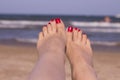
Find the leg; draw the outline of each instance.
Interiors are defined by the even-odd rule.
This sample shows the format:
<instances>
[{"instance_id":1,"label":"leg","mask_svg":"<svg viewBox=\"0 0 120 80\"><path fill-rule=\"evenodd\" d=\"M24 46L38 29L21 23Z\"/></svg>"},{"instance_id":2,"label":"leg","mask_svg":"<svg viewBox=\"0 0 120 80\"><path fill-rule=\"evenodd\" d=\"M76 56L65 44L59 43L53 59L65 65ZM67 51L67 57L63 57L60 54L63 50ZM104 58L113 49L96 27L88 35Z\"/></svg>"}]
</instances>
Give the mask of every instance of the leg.
<instances>
[{"instance_id":1,"label":"leg","mask_svg":"<svg viewBox=\"0 0 120 80\"><path fill-rule=\"evenodd\" d=\"M64 25L60 19L57 19L50 21L48 25L43 27L43 33L42 31L39 35L39 38L37 46L39 54L39 58L38 61L29 78L29 80L65 80L65 70L64 66L65 66L64 62L65 56L64 57L65 51L65 36L64 38L65 34Z\"/></svg>"},{"instance_id":2,"label":"leg","mask_svg":"<svg viewBox=\"0 0 120 80\"><path fill-rule=\"evenodd\" d=\"M95 72L93 68L92 61L92 54L93 56L92 51L90 44L90 41L89 40L85 34L82 34L82 31L81 31L76 28L73 29L72 27L69 27L67 33L66 31L67 37L67 52L66 52L71 64L72 70L72 76L73 80L97 80Z\"/></svg>"}]
</instances>

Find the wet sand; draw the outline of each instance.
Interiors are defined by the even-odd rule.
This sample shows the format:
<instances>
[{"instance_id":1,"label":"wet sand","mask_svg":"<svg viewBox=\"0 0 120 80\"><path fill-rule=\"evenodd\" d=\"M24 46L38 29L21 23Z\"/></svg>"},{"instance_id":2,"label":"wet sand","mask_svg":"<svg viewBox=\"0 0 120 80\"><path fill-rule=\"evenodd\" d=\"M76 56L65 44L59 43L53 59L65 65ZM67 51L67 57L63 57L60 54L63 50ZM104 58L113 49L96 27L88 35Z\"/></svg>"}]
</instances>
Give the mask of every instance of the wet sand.
<instances>
[{"instance_id":1,"label":"wet sand","mask_svg":"<svg viewBox=\"0 0 120 80\"><path fill-rule=\"evenodd\" d=\"M31 46L27 45L28 46L20 45L12 45L0 44L0 80L26 80L29 74L32 70L32 69L34 66L38 58L37 50L36 50L35 46ZM115 50L113 49L114 50L108 49L108 50L104 48L103 49L101 48L97 50L96 48L95 50L96 46L94 49L94 66L98 76L99 80L120 80L120 50L118 49L119 50ZM66 62L66 71L67 75L66 76L67 80L70 80L70 70L68 62Z\"/></svg>"}]
</instances>

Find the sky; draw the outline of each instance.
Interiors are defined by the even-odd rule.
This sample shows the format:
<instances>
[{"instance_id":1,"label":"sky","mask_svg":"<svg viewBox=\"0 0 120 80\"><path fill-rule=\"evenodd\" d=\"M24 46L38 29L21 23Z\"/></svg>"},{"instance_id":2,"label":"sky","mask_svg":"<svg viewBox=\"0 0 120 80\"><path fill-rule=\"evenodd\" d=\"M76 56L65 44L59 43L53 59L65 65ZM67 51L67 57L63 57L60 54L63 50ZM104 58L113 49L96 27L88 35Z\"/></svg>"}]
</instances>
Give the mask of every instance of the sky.
<instances>
[{"instance_id":1,"label":"sky","mask_svg":"<svg viewBox=\"0 0 120 80\"><path fill-rule=\"evenodd\" d=\"M0 0L0 14L5 14L3 13L8 14L45 14L66 15L115 15L120 14L120 0Z\"/></svg>"}]
</instances>

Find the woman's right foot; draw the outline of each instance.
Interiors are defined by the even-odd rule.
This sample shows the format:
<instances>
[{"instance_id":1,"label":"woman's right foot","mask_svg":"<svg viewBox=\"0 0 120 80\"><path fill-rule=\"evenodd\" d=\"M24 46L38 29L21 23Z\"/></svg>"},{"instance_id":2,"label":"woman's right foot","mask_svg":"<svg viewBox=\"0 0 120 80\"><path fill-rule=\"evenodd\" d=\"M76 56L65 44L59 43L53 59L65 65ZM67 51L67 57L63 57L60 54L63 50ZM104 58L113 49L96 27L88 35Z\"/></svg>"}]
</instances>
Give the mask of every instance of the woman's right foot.
<instances>
[{"instance_id":1,"label":"woman's right foot","mask_svg":"<svg viewBox=\"0 0 120 80\"><path fill-rule=\"evenodd\" d=\"M70 62L71 63L73 80L97 80L95 72L93 68L92 61L92 55L93 55L89 39L88 40L87 35L82 33L82 31L77 28L68 27L68 31L66 32L67 38L67 44L66 53Z\"/></svg>"}]
</instances>

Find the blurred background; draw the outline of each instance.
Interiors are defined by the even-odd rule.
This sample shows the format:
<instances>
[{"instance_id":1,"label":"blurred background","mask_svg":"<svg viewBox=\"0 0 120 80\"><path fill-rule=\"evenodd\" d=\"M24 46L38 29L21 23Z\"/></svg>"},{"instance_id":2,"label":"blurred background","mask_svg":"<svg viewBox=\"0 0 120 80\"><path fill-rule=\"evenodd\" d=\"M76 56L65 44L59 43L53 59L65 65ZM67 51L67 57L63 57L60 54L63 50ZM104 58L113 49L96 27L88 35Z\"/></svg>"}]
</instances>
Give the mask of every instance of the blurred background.
<instances>
[{"instance_id":1,"label":"blurred background","mask_svg":"<svg viewBox=\"0 0 120 80\"><path fill-rule=\"evenodd\" d=\"M0 0L0 80L25 80L34 66L38 56L37 55L36 44L38 37L38 33L42 30L42 26L47 24L50 19L57 18L61 18L64 22L66 26L66 28L71 25L77 27L81 29L87 34L91 41L94 53L95 53L94 58L95 68L98 75L98 78L102 80L120 80L120 58L119 60L120 54L120 6L120 1L111 0L73 0L75 1L69 0L18 0ZM70 79L70 70L67 66L66 69L66 74L68 80Z\"/></svg>"}]
</instances>

